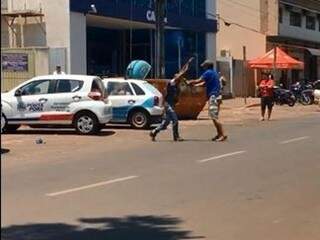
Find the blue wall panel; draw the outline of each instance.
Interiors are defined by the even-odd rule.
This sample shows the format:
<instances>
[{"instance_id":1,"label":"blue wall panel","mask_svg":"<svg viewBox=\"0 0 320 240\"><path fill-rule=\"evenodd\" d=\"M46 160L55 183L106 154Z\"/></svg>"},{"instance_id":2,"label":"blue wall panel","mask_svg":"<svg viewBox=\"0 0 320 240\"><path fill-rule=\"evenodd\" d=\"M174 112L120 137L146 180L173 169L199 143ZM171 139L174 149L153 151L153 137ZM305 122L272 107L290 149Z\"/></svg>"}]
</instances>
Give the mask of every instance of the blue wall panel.
<instances>
[{"instance_id":1,"label":"blue wall panel","mask_svg":"<svg viewBox=\"0 0 320 240\"><path fill-rule=\"evenodd\" d=\"M86 14L90 9L90 4L95 4L98 12L97 15L102 16L111 17L141 22L148 23L153 23L147 20L147 11L154 7L146 3L149 1L142 1L146 4L135 4L131 5L129 0L124 0L70 0L70 10L76 12L80 12ZM202 32L217 32L217 22L218 21L204 18L205 14L195 14L196 16L192 16L185 14L180 14L173 11L168 11L167 16L168 21L167 25L171 27L175 27L180 28L187 30Z\"/></svg>"}]
</instances>

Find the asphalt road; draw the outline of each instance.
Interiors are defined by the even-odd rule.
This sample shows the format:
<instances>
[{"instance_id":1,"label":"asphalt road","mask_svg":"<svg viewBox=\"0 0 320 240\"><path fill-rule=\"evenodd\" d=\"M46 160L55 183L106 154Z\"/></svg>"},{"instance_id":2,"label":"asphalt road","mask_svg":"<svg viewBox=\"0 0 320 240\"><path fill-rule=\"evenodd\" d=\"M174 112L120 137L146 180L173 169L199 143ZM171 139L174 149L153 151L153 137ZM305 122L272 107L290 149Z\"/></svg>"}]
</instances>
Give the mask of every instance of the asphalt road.
<instances>
[{"instance_id":1,"label":"asphalt road","mask_svg":"<svg viewBox=\"0 0 320 240\"><path fill-rule=\"evenodd\" d=\"M228 126L227 130L230 137L227 143L210 142L212 126L203 124L182 126L182 132L185 142L173 143L168 132L161 135L158 142L150 142L146 132L142 131L113 130L107 129L102 137L80 138L68 133L55 135L49 132L41 134L49 143L37 146L33 142L38 133L30 133L24 132L11 137L7 144L11 148L10 152L2 156L1 211L2 229L1 240L68 240L72 239L115 240L176 240L181 239L258 240L302 240L320 240L320 115L291 120L265 122L248 126ZM23 151L20 155L15 153L14 146L21 144Z\"/></svg>"}]
</instances>

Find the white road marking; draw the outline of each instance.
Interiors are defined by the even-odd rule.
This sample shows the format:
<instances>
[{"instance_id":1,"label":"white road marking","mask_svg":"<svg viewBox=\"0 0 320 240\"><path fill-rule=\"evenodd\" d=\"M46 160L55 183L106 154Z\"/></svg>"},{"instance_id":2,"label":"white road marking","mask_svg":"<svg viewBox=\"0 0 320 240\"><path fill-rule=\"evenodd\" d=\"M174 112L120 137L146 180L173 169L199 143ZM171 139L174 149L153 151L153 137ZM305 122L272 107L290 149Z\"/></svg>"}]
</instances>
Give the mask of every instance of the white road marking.
<instances>
[{"instance_id":1,"label":"white road marking","mask_svg":"<svg viewBox=\"0 0 320 240\"><path fill-rule=\"evenodd\" d=\"M300 141L311 138L308 136L302 136L304 137L295 138L287 140L280 142L280 144L286 144L294 142Z\"/></svg>"},{"instance_id":2,"label":"white road marking","mask_svg":"<svg viewBox=\"0 0 320 240\"><path fill-rule=\"evenodd\" d=\"M56 196L70 193L74 192L88 189L98 187L115 183L130 180L136 178L138 178L138 176L129 176L127 177L121 178L105 181L93 184L83 186L75 188L65 190L57 192L45 194L47 195L45 196L52 197Z\"/></svg>"},{"instance_id":3,"label":"white road marking","mask_svg":"<svg viewBox=\"0 0 320 240\"><path fill-rule=\"evenodd\" d=\"M219 159L228 157L242 154L246 153L246 151L242 150L244 151L239 151L225 154L216 156L209 158L201 160L198 160L199 163L202 163L210 161Z\"/></svg>"}]
</instances>

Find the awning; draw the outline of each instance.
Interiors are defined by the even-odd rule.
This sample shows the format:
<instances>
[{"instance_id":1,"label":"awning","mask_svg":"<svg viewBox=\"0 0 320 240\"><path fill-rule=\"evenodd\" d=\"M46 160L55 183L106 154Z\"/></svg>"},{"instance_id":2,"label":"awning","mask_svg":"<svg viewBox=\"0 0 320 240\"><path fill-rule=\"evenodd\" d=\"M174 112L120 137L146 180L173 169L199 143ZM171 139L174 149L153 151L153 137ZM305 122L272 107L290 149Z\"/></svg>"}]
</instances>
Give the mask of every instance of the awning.
<instances>
[{"instance_id":1,"label":"awning","mask_svg":"<svg viewBox=\"0 0 320 240\"><path fill-rule=\"evenodd\" d=\"M274 67L278 69L303 69L304 67L304 63L293 58L287 54L282 50L278 47L276 49L276 58L274 63L274 55L275 49L273 49L264 55L260 57L253 60L249 61L249 67L251 68L266 69L271 69Z\"/></svg>"},{"instance_id":2,"label":"awning","mask_svg":"<svg viewBox=\"0 0 320 240\"><path fill-rule=\"evenodd\" d=\"M308 48L307 49L310 53L310 54L315 56L320 57L320 49Z\"/></svg>"}]
</instances>

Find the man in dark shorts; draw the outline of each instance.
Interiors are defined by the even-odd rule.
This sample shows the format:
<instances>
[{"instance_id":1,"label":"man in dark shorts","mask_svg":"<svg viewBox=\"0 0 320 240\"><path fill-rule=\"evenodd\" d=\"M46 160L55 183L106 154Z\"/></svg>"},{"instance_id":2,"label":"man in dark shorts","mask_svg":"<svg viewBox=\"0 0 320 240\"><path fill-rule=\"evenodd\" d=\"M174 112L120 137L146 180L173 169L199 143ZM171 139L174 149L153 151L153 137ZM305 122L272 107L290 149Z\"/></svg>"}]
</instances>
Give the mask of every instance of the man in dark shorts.
<instances>
[{"instance_id":1,"label":"man in dark shorts","mask_svg":"<svg viewBox=\"0 0 320 240\"><path fill-rule=\"evenodd\" d=\"M194 59L192 57L187 63L180 71L179 73L175 74L174 78L168 82L167 86L165 100L165 114L164 118L162 122L157 128L150 132L150 136L152 141L155 141L156 135L161 131L166 129L168 125L172 122L173 138L174 141L183 141L179 134L178 123L178 118L176 113L175 112L175 106L178 100L179 94L179 84L183 77L186 72L188 71L190 62Z\"/></svg>"},{"instance_id":2,"label":"man in dark shorts","mask_svg":"<svg viewBox=\"0 0 320 240\"><path fill-rule=\"evenodd\" d=\"M271 74L269 74L267 79L262 79L259 85L259 94L261 98L261 119L259 120L264 121L265 119L265 115L266 109L268 106L268 120L270 120L274 103L273 94L273 90L274 84L273 75Z\"/></svg>"},{"instance_id":3,"label":"man in dark shorts","mask_svg":"<svg viewBox=\"0 0 320 240\"><path fill-rule=\"evenodd\" d=\"M219 97L221 93L221 87L218 74L214 69L214 64L212 61L206 60L205 62L201 64L201 67L205 69L205 71L201 77L197 80L189 81L189 84L197 86L206 86L206 91L208 100L209 108L209 116L212 120L217 131L217 135L211 140L214 141L224 141L228 138L227 137L224 132L222 125L218 119L219 117L219 109L220 111L219 104Z\"/></svg>"}]
</instances>

